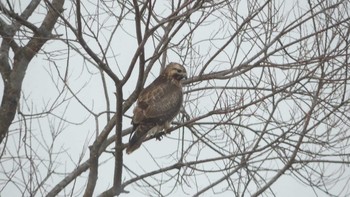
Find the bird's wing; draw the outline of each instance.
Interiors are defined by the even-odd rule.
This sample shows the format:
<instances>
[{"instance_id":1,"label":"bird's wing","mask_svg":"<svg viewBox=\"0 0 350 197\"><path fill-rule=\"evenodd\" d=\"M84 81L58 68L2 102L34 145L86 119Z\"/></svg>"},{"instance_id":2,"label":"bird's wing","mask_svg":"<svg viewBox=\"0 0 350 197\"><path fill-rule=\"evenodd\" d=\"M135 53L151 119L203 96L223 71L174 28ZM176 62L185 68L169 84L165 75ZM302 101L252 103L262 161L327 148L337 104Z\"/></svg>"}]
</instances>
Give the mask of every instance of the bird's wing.
<instances>
[{"instance_id":1,"label":"bird's wing","mask_svg":"<svg viewBox=\"0 0 350 197\"><path fill-rule=\"evenodd\" d=\"M181 107L182 101L182 91L181 87L179 87L171 83L167 82L160 83L156 83L152 84L148 87L140 94L137 105L134 111L134 115L133 122L137 124L140 123L147 123L154 122L158 124L161 124L174 118L179 111Z\"/></svg>"}]
</instances>

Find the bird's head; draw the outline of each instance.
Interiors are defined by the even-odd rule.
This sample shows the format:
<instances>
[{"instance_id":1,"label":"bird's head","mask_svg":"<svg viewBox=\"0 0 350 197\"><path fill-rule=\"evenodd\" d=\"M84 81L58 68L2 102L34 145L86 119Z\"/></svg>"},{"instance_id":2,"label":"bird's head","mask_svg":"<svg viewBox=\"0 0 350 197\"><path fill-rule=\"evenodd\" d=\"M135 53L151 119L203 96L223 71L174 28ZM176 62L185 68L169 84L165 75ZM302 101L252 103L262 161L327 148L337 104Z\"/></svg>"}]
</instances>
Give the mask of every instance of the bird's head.
<instances>
[{"instance_id":1,"label":"bird's head","mask_svg":"<svg viewBox=\"0 0 350 197\"><path fill-rule=\"evenodd\" d=\"M186 70L182 65L178 63L173 63L168 64L163 72L164 75L168 78L174 79L180 81L182 79L187 78L187 74Z\"/></svg>"}]
</instances>

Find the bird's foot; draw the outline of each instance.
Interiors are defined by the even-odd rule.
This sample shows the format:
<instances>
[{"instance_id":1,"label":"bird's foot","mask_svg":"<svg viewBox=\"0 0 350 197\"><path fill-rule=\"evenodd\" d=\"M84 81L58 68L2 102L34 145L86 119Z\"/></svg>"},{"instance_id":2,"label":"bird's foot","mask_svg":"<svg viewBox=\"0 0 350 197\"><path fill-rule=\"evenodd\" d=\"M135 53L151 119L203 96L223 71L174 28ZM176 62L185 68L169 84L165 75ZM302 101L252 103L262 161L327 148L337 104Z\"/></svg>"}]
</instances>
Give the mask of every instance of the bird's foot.
<instances>
[{"instance_id":1,"label":"bird's foot","mask_svg":"<svg viewBox=\"0 0 350 197\"><path fill-rule=\"evenodd\" d=\"M165 137L166 133L165 132L161 132L154 135L154 136L156 139L157 140L161 141L164 135Z\"/></svg>"}]
</instances>

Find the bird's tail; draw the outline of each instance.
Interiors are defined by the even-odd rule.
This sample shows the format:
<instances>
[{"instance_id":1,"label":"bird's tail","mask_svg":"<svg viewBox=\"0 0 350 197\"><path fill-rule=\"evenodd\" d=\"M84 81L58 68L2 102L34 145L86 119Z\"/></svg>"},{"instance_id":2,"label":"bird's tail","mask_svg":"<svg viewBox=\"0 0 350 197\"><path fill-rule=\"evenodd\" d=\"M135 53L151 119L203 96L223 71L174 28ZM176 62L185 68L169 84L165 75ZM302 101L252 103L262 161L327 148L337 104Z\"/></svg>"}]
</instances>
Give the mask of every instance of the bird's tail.
<instances>
[{"instance_id":1,"label":"bird's tail","mask_svg":"<svg viewBox=\"0 0 350 197\"><path fill-rule=\"evenodd\" d=\"M133 151L139 148L146 137L147 136L147 132L153 127L150 127L150 125L138 125L135 130L134 133L132 133L130 137L128 147L127 145L126 152L127 154L131 154Z\"/></svg>"}]
</instances>

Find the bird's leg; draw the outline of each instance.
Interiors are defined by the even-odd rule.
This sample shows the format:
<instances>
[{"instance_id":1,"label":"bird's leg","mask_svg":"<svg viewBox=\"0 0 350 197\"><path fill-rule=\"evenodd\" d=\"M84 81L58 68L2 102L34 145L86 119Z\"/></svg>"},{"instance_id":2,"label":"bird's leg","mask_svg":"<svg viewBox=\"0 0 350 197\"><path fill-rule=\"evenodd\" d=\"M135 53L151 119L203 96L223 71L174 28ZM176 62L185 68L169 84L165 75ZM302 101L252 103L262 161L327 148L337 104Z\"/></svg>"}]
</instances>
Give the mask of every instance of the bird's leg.
<instances>
[{"instance_id":1,"label":"bird's leg","mask_svg":"<svg viewBox=\"0 0 350 197\"><path fill-rule=\"evenodd\" d=\"M171 126L170 122L166 122L163 127L162 131L157 133L154 135L156 139L157 140L161 141L160 140L164 137L162 136L166 135L171 127Z\"/></svg>"},{"instance_id":2,"label":"bird's leg","mask_svg":"<svg viewBox=\"0 0 350 197\"><path fill-rule=\"evenodd\" d=\"M166 135L169 131L171 127L171 125L170 121L167 121L164 126L164 132Z\"/></svg>"}]
</instances>

